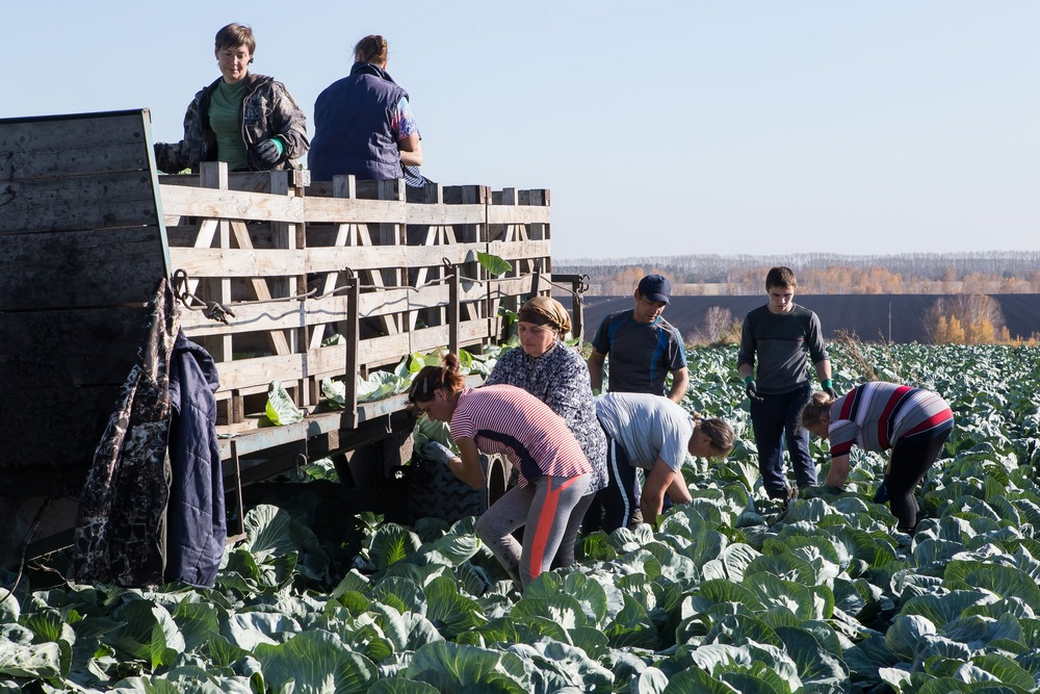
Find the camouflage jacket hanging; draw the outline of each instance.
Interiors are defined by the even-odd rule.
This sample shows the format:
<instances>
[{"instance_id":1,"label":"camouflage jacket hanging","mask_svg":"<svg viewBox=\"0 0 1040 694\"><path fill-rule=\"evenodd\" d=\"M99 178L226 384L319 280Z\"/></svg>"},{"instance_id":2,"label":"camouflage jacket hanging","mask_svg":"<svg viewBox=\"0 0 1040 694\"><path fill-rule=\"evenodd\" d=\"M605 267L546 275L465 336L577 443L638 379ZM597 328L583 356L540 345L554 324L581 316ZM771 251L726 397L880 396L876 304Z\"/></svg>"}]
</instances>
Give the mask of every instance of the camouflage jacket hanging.
<instances>
[{"instance_id":1,"label":"camouflage jacket hanging","mask_svg":"<svg viewBox=\"0 0 1040 694\"><path fill-rule=\"evenodd\" d=\"M171 412L169 389L169 371L172 348L179 328L179 316L172 292L164 278L150 304L146 340L139 350L138 357L121 389L119 398L95 453L81 496L78 522L75 530L73 572L75 581L114 583L125 586L155 585L162 582L165 552L165 517L169 496L171 472L167 449Z\"/></svg>"}]
</instances>

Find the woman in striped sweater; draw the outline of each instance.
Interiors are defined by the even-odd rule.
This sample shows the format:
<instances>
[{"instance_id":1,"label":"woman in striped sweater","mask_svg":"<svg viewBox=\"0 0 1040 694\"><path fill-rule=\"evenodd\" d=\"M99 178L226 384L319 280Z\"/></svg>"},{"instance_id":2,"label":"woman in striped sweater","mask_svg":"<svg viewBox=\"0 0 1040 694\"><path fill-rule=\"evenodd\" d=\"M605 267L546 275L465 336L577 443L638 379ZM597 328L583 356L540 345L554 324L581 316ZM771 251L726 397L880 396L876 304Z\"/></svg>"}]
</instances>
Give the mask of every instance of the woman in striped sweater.
<instances>
[{"instance_id":1,"label":"woman in striped sweater","mask_svg":"<svg viewBox=\"0 0 1040 694\"><path fill-rule=\"evenodd\" d=\"M549 569L563 538L573 523L575 529L581 518L571 512L585 494L591 478L592 467L565 421L543 402L523 389L503 384L474 389L465 387L456 355L447 354L443 367L426 366L416 375L409 392L409 400L420 410L432 418L449 423L452 436L462 456L447 461L453 473L472 487L479 488L485 484L478 452L505 454L520 472L518 484L492 505L477 522L476 532L492 550L502 565L525 586L542 572ZM522 546L511 534L519 526L525 526Z\"/></svg>"},{"instance_id":2,"label":"woman in striped sweater","mask_svg":"<svg viewBox=\"0 0 1040 694\"><path fill-rule=\"evenodd\" d=\"M802 411L801 424L813 434L829 438L832 462L825 484L841 488L849 475L849 453L855 443L865 450L881 452L892 449L884 484L890 497L890 507L897 519L899 531L912 533L917 523L918 506L912 492L938 457L953 427L953 414L948 404L936 393L923 389L883 382L867 382L856 387L837 400L822 392L816 392Z\"/></svg>"}]
</instances>

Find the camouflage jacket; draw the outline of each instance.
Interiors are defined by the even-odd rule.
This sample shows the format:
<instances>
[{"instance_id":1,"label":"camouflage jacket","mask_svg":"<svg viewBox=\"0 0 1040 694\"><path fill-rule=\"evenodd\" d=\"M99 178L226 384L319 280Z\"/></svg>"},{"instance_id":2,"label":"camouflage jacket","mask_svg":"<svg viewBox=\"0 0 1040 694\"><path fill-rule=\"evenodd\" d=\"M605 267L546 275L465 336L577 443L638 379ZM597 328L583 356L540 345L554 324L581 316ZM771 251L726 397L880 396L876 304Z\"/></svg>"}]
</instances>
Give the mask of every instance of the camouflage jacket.
<instances>
[{"instance_id":1,"label":"camouflage jacket","mask_svg":"<svg viewBox=\"0 0 1040 694\"><path fill-rule=\"evenodd\" d=\"M74 538L73 575L80 583L114 583L124 586L148 586L162 583L166 549L166 510L169 502L171 470L167 447L172 410L169 389L171 352L179 329L180 318L172 290L165 280L161 280L149 307L147 336L122 387L118 401L96 450L81 496Z\"/></svg>"},{"instance_id":2,"label":"camouflage jacket","mask_svg":"<svg viewBox=\"0 0 1040 694\"><path fill-rule=\"evenodd\" d=\"M275 169L294 168L298 159L305 155L309 147L305 116L283 84L266 75L250 74L244 78L247 82L246 94L242 103L241 126L243 140L246 145L250 170L261 170L265 168L255 156L255 145L276 135L286 144L286 150ZM186 168L197 171L200 162L216 160L216 139L208 121L208 112L211 95L220 82L220 77L195 95L185 114L183 139L175 143L155 143L154 148L157 168L166 173L176 173Z\"/></svg>"}]
</instances>

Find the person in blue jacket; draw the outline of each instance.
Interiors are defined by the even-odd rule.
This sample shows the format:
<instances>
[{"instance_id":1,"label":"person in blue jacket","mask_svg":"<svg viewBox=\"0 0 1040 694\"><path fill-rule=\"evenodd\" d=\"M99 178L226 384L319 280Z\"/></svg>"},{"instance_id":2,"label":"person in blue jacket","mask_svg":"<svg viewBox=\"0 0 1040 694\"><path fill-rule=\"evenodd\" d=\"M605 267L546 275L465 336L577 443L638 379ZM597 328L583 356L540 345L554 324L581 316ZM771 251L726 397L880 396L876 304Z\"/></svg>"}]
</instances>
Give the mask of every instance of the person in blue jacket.
<instances>
[{"instance_id":1,"label":"person in blue jacket","mask_svg":"<svg viewBox=\"0 0 1040 694\"><path fill-rule=\"evenodd\" d=\"M407 91L394 82L387 70L389 45L383 36L370 34L359 41L354 50L355 62L348 76L336 81L319 94L314 109L315 133L308 156L308 167L314 180L331 180L335 175L352 174L360 179L377 180L405 179L409 186L422 186L426 180L417 172L422 163L421 137L410 109Z\"/></svg>"}]
</instances>

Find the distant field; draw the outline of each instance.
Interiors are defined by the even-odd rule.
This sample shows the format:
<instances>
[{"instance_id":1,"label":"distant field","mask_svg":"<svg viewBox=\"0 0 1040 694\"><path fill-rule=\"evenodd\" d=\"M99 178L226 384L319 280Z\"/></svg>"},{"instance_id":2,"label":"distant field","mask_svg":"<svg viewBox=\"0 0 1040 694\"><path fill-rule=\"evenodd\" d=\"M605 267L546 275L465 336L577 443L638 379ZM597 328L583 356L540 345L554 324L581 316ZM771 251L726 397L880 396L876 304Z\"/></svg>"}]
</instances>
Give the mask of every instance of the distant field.
<instances>
[{"instance_id":1,"label":"distant field","mask_svg":"<svg viewBox=\"0 0 1040 694\"><path fill-rule=\"evenodd\" d=\"M865 340L877 340L880 335L899 343L928 341L921 318L938 297L933 295L798 295L796 302L816 311L821 319L827 338L832 338L838 330L853 332ZM750 310L765 303L764 296L675 296L664 316L686 336L702 326L706 312L713 306L728 308L736 319L741 319ZM1011 335L1026 336L1040 330L1040 294L998 294L993 296L1001 305ZM585 301L585 320L586 340L591 339L600 322L609 313L630 308L632 303L631 296L617 297L588 296ZM891 311L891 334L888 328Z\"/></svg>"}]
</instances>

